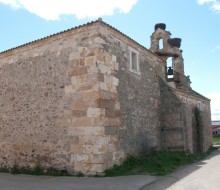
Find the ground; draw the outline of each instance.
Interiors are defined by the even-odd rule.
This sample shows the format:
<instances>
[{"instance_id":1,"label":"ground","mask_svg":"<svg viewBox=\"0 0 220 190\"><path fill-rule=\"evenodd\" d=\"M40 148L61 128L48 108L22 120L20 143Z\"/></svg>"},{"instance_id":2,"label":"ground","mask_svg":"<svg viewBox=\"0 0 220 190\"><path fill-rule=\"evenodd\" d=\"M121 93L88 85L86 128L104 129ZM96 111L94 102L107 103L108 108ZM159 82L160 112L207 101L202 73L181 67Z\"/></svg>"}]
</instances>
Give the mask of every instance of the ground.
<instances>
[{"instance_id":1,"label":"ground","mask_svg":"<svg viewBox=\"0 0 220 190\"><path fill-rule=\"evenodd\" d=\"M159 176L141 175L125 176L117 177L95 178L90 178L86 177L82 178L72 177L57 177L39 176L17 175L6 174L0 173L0 190L23 190L28 189L37 190L41 189L54 190L73 190L71 189L78 190L88 189L93 190L116 190L160 190L199 190L215 190L219 189L220 165L219 166L220 154L220 149L212 153L207 158L203 160L187 166L181 168L169 175L161 177Z\"/></svg>"}]
</instances>

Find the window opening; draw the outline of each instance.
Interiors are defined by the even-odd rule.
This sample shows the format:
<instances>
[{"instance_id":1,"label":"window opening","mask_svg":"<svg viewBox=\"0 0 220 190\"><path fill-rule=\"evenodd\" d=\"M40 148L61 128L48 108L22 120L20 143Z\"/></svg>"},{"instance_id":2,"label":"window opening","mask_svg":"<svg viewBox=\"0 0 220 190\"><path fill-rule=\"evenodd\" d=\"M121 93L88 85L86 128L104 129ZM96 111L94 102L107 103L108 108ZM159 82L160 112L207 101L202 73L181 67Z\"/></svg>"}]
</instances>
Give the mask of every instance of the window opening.
<instances>
[{"instance_id":1,"label":"window opening","mask_svg":"<svg viewBox=\"0 0 220 190\"><path fill-rule=\"evenodd\" d=\"M130 47L129 46L130 54L130 60L129 71L134 73L140 75L140 71L139 58L139 52L136 50Z\"/></svg>"},{"instance_id":2,"label":"window opening","mask_svg":"<svg viewBox=\"0 0 220 190\"><path fill-rule=\"evenodd\" d=\"M163 39L160 39L159 42L159 49L163 49Z\"/></svg>"},{"instance_id":3,"label":"window opening","mask_svg":"<svg viewBox=\"0 0 220 190\"><path fill-rule=\"evenodd\" d=\"M137 64L137 54L133 52L131 52L132 65L132 69L138 71Z\"/></svg>"}]
</instances>

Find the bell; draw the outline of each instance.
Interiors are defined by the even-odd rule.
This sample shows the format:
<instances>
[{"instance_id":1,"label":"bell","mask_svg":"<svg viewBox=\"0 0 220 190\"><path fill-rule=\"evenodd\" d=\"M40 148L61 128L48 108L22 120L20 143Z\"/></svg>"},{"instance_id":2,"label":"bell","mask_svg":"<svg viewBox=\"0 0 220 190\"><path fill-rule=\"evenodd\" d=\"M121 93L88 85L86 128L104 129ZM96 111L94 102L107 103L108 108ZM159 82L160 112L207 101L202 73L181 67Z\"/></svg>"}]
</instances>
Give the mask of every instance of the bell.
<instances>
[{"instance_id":1,"label":"bell","mask_svg":"<svg viewBox=\"0 0 220 190\"><path fill-rule=\"evenodd\" d=\"M167 75L173 75L173 70L170 66L169 68L168 66Z\"/></svg>"}]
</instances>

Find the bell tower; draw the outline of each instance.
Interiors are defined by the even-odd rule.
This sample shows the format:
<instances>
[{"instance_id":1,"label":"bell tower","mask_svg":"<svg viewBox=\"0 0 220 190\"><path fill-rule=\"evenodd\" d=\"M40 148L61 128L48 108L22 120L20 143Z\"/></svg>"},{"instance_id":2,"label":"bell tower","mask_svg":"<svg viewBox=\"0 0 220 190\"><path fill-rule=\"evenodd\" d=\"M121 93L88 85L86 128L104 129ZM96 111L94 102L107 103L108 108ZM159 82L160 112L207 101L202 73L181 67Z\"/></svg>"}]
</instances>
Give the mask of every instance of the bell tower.
<instances>
[{"instance_id":1,"label":"bell tower","mask_svg":"<svg viewBox=\"0 0 220 190\"><path fill-rule=\"evenodd\" d=\"M180 49L181 43L181 39L179 38L171 38L171 33L168 31L166 31L166 25L163 23L159 23L155 25L155 30L151 36L151 45L150 49L151 51L167 61L167 59L171 57L172 59L172 66L165 65L166 75L167 82L174 82L176 87L179 88L190 87L188 86L189 82L186 79L184 72L184 60L182 56L182 50Z\"/></svg>"}]
</instances>

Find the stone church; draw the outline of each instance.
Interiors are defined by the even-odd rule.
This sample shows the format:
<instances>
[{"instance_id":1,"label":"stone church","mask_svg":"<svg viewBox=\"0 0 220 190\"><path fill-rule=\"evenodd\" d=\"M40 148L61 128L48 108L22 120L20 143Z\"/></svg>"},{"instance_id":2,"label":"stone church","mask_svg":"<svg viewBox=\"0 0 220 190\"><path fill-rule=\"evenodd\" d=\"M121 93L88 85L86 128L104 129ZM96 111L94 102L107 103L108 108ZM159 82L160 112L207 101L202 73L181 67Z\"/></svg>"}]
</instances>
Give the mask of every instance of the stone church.
<instances>
[{"instance_id":1,"label":"stone church","mask_svg":"<svg viewBox=\"0 0 220 190\"><path fill-rule=\"evenodd\" d=\"M22 167L32 167L40 163L44 168L51 167L59 169L64 169L70 172L82 172L86 174L102 173L105 169L120 163L129 155L138 155L153 150L185 151L190 153L207 151L211 144L210 111L210 100L196 92L190 86L190 79L184 73L184 61L180 47L181 39L171 37L171 33L166 30L166 24L155 24L155 30L151 37L151 45L148 49L108 24L99 19L97 20L5 51L0 53L0 167L12 167L15 163ZM172 59L172 64L168 66L167 59Z\"/></svg>"}]
</instances>

